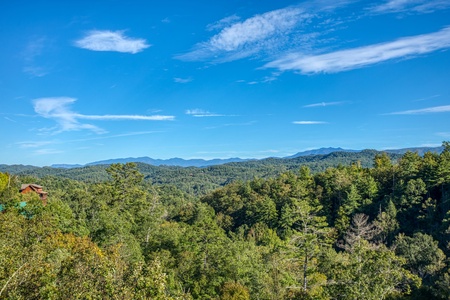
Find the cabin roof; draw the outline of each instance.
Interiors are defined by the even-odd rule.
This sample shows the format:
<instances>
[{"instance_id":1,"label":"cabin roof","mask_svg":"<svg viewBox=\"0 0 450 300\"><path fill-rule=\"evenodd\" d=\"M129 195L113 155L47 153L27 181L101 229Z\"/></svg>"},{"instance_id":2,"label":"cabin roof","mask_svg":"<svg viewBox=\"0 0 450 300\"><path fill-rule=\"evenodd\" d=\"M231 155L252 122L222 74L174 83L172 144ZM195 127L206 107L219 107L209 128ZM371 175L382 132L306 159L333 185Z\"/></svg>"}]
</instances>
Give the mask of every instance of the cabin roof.
<instances>
[{"instance_id":1,"label":"cabin roof","mask_svg":"<svg viewBox=\"0 0 450 300\"><path fill-rule=\"evenodd\" d=\"M42 189L43 187L39 185L35 184L22 184L21 186L21 190L23 190L27 188L29 186L33 189Z\"/></svg>"},{"instance_id":2,"label":"cabin roof","mask_svg":"<svg viewBox=\"0 0 450 300\"><path fill-rule=\"evenodd\" d=\"M43 195L47 195L48 193L42 190L43 187L39 185L35 184L22 184L19 192L23 192L28 188L29 188L33 191L39 194Z\"/></svg>"}]
</instances>

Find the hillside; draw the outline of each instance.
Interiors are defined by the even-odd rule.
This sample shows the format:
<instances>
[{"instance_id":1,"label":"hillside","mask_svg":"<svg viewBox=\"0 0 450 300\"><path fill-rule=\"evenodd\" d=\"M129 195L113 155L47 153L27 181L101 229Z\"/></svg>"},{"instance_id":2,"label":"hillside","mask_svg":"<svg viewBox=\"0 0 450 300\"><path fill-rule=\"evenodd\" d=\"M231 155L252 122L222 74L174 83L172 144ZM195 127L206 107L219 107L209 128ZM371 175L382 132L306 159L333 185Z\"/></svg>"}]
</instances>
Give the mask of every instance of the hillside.
<instances>
[{"instance_id":1,"label":"hillside","mask_svg":"<svg viewBox=\"0 0 450 300\"><path fill-rule=\"evenodd\" d=\"M205 167L154 166L146 163L138 163L139 170L150 183L158 185L171 184L186 192L197 195L202 194L235 181L246 181L255 178L271 178L287 171L296 171L302 166L308 166L313 173L321 172L330 167L347 166L358 162L364 167L372 167L375 155L383 153L375 150L366 150L358 152L334 152L324 155L317 155L301 156L293 158L270 158L259 160L252 160ZM18 165L0 165L0 172L5 172L16 175L27 175L41 178L47 176L54 176L89 182L102 182L110 179L106 171L107 165L95 165L69 169L46 167L38 167ZM399 158L400 154L389 154L390 159L395 160Z\"/></svg>"},{"instance_id":2,"label":"hillside","mask_svg":"<svg viewBox=\"0 0 450 300\"><path fill-rule=\"evenodd\" d=\"M427 299L449 299L450 271L448 264L450 228L450 142L441 154L426 153L423 157L409 151L394 163L391 156L370 150L357 153L336 152L327 155L299 157L295 159L270 159L202 168L158 167L140 163L115 164L67 170L22 166L24 172L69 172L72 176L84 173L99 174L106 173L109 180L95 183L64 178L58 175L33 178L0 173L0 256L5 263L0 266L0 299L68 299L76 292L88 299L224 299L263 300L324 299L382 299L414 300ZM231 182L208 193L198 188L212 189L215 180L237 178L247 171L271 177ZM21 193L18 186L33 179L49 193L45 204L35 192ZM311 164L321 168L333 163L341 164L312 174L308 168L297 166ZM375 157L374 168L363 168L370 157ZM162 180L173 185L150 185L149 181ZM289 171L272 176L282 168ZM188 194L173 186L177 185L192 194Z\"/></svg>"}]
</instances>

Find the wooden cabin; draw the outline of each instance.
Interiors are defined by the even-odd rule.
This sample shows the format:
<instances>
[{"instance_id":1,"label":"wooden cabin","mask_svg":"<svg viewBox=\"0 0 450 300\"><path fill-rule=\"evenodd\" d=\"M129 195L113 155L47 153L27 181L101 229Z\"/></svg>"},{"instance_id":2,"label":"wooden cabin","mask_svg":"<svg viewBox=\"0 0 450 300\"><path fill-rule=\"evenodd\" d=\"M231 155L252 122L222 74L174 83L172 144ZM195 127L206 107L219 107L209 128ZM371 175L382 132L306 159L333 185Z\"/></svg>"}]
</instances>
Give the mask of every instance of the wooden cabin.
<instances>
[{"instance_id":1,"label":"wooden cabin","mask_svg":"<svg viewBox=\"0 0 450 300\"><path fill-rule=\"evenodd\" d=\"M23 194L24 194L32 192L37 193L39 196L44 205L46 206L48 193L44 191L42 186L35 184L22 184L21 187L22 188L18 191Z\"/></svg>"}]
</instances>

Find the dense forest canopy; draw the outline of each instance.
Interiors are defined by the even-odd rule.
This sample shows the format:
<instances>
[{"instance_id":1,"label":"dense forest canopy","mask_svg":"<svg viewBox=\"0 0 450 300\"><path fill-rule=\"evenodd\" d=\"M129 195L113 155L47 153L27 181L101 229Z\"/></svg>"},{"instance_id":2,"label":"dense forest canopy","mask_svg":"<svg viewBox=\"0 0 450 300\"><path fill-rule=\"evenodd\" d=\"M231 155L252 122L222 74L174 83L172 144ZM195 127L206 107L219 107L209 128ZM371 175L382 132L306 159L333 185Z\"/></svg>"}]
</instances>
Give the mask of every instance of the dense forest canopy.
<instances>
[{"instance_id":1,"label":"dense forest canopy","mask_svg":"<svg viewBox=\"0 0 450 300\"><path fill-rule=\"evenodd\" d=\"M192 167L158 166L142 163L137 163L138 170L145 176L145 180L154 185L166 185L170 184L190 194L197 195L203 195L215 189L235 181L247 181L256 178L273 178L284 172L297 170L302 166L308 166L313 173L324 171L330 167L336 167L340 165L348 166L357 163L364 167L372 167L376 155L383 153L373 150L366 150L359 152L335 152L325 155L315 155L298 157L286 159L278 158L273 158L205 167L204 168ZM47 176L54 176L60 178L67 178L92 183L104 182L111 179L107 171L108 165L99 165L68 169L60 168L27 166L21 165L0 165L0 172L18 175L27 175L40 178ZM391 153L386 153L394 162L402 155Z\"/></svg>"},{"instance_id":2,"label":"dense forest canopy","mask_svg":"<svg viewBox=\"0 0 450 300\"><path fill-rule=\"evenodd\" d=\"M287 164L271 160L204 168L160 168L132 163L82 168L57 172L51 168L32 168L0 173L0 299L425 299L450 299L450 293L450 182L450 143L444 142L444 150L440 154L428 152L421 156L410 151L396 159L384 153L374 152L369 166L353 156L346 162L346 155L334 154L334 166L293 159ZM47 205L43 204L36 193L21 194L18 189L22 183L35 183L43 186L48 193Z\"/></svg>"}]
</instances>

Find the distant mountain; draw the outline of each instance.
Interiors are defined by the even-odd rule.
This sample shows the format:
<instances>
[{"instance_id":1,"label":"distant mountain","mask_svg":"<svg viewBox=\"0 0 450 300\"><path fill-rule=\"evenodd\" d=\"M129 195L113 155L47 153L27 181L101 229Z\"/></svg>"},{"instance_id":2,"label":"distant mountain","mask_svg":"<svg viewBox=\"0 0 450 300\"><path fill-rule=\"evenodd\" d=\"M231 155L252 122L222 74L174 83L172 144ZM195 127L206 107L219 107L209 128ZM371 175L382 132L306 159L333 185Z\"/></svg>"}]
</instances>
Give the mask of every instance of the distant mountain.
<instances>
[{"instance_id":1,"label":"distant mountain","mask_svg":"<svg viewBox=\"0 0 450 300\"><path fill-rule=\"evenodd\" d=\"M83 167L83 165L77 164L54 164L50 166L53 168L67 169L74 168L78 168Z\"/></svg>"},{"instance_id":2,"label":"distant mountain","mask_svg":"<svg viewBox=\"0 0 450 300\"><path fill-rule=\"evenodd\" d=\"M422 156L427 152L441 153L444 149L443 145L439 147L417 147L398 149L392 149L384 150L384 152L392 153L397 154L405 154L407 151L414 152L418 153L421 157Z\"/></svg>"},{"instance_id":3,"label":"distant mountain","mask_svg":"<svg viewBox=\"0 0 450 300\"><path fill-rule=\"evenodd\" d=\"M259 160L249 160L205 167L187 167L163 165L156 166L140 162L136 163L139 171L145 176L145 180L155 185L173 185L185 192L200 195L235 181L247 181L256 178L272 178L289 171L298 172L301 166L308 166L312 173L325 171L328 167L345 166L357 164L364 168L373 167L374 156L383 152L372 150L364 150L359 152L333 152L329 154L300 156L295 158L267 158ZM101 162L103 164L86 166L79 168L64 168L38 167L18 165L0 165L0 172L18 175L32 176L38 178L43 178L47 176L52 176L88 182L100 182L110 180L107 170L108 164L114 161L119 162L121 160L110 160ZM402 156L399 154L387 153L393 162L397 160ZM126 161L136 161L131 158ZM225 160L219 160L222 164Z\"/></svg>"},{"instance_id":4,"label":"distant mountain","mask_svg":"<svg viewBox=\"0 0 450 300\"><path fill-rule=\"evenodd\" d=\"M314 155L326 155L335 152L349 152L353 153L355 152L359 152L362 150L353 150L340 148L327 147L329 148L324 148L316 149L300 152L297 153L291 156L285 157L286 159Z\"/></svg>"},{"instance_id":5,"label":"distant mountain","mask_svg":"<svg viewBox=\"0 0 450 300\"><path fill-rule=\"evenodd\" d=\"M285 157L286 159L314 155L325 155L330 154L336 152L342 152L355 153L360 152L365 150L355 150L339 148L327 147L329 148L323 148L310 150L297 153L291 156ZM400 154L402 155L409 151L411 152L415 152L422 156L427 152L441 153L445 147L441 146L439 147L416 147L396 149L381 150L379 151L396 154Z\"/></svg>"},{"instance_id":6,"label":"distant mountain","mask_svg":"<svg viewBox=\"0 0 450 300\"><path fill-rule=\"evenodd\" d=\"M136 158L130 157L128 158L123 158L103 160L89 163L85 165L73 164L55 164L50 166L53 168L67 169L101 165L108 165L116 163L126 163L130 162L143 163L155 166L167 166L190 167L206 167L231 163L235 163L253 161L259 161L255 159L243 159L239 158L219 159L203 160L205 159L184 159L180 158L162 159L155 159L148 157L138 157ZM327 148L323 148L299 152L291 156L280 158L278 159L290 159L308 156L322 155L326 155L337 152L352 153L358 153L365 150L357 150L329 147ZM382 151L394 154L403 154L408 151L417 152L420 156L429 151L438 153L442 152L443 147L417 147L413 148L409 148L385 150Z\"/></svg>"},{"instance_id":7,"label":"distant mountain","mask_svg":"<svg viewBox=\"0 0 450 300\"><path fill-rule=\"evenodd\" d=\"M192 167L204 167L216 165L220 165L233 162L241 162L248 161L248 159L235 158L223 159L214 159L210 160L198 159L190 159L186 160L181 158L161 159L154 159L147 157L139 157L137 158L126 158L112 159L94 162L86 164L85 166L103 165L107 165L115 163L139 162L155 166L169 166Z\"/></svg>"}]
</instances>

